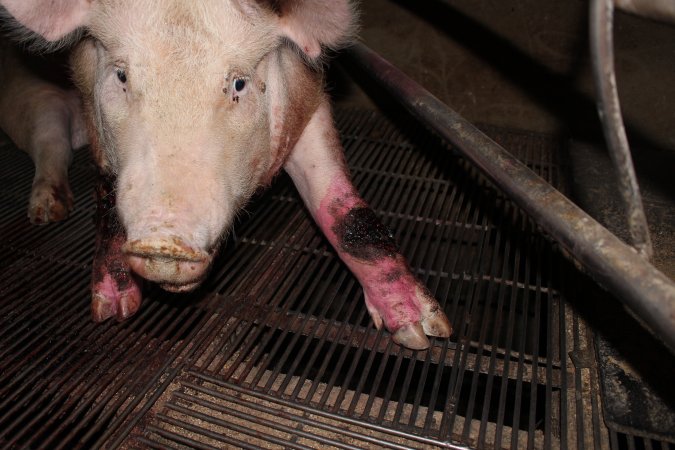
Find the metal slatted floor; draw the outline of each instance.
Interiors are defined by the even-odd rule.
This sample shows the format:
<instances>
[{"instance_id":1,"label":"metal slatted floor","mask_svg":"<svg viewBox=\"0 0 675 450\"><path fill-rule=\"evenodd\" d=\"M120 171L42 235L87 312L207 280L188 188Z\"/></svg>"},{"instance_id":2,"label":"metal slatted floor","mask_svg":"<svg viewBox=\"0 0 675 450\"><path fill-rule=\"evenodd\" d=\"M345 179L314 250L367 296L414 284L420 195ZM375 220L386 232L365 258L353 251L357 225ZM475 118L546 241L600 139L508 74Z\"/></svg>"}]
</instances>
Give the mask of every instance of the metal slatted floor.
<instances>
[{"instance_id":1,"label":"metal slatted floor","mask_svg":"<svg viewBox=\"0 0 675 450\"><path fill-rule=\"evenodd\" d=\"M125 322L96 324L89 320L89 276L94 244L92 170L85 153L77 154L70 174L77 209L67 222L37 228L27 223L26 210L33 170L29 158L7 143L0 150L0 445L4 448L409 448L466 446L484 448L675 448L666 442L617 433L604 426L590 330L569 301L582 294L578 276L525 216L469 166L411 123L400 128L371 111L339 110L337 119L356 186L393 233L416 273L440 301L456 330L450 340L434 340L429 351L410 351L393 344L387 333L375 330L367 314L360 287L323 239L285 175L248 207L202 288L188 295L173 295L151 287L137 316ZM539 135L491 129L487 132L551 183L564 189L557 141Z\"/></svg>"}]
</instances>

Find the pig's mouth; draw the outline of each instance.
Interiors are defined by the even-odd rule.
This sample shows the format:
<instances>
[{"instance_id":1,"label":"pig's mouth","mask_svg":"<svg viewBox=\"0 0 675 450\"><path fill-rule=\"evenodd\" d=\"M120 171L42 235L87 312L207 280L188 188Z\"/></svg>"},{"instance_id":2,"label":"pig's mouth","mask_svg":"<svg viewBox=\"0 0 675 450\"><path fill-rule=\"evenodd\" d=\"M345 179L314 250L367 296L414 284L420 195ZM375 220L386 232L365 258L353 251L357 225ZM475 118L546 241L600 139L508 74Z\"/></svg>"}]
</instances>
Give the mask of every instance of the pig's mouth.
<instances>
[{"instance_id":1,"label":"pig's mouth","mask_svg":"<svg viewBox=\"0 0 675 450\"><path fill-rule=\"evenodd\" d=\"M134 240L126 242L122 249L132 270L145 279L156 282L164 289L171 292L184 292L192 290L198 286L206 276L208 269L213 258L213 254L189 246L180 238L172 236L166 237Z\"/></svg>"}]
</instances>

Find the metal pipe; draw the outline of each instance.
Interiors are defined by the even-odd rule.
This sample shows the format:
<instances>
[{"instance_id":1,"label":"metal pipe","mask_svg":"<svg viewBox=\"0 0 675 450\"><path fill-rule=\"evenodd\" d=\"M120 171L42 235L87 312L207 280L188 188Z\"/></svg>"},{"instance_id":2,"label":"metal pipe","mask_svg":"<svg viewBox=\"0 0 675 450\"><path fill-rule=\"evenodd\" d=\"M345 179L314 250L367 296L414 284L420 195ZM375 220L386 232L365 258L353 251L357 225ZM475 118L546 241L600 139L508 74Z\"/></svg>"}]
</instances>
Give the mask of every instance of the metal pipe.
<instances>
[{"instance_id":1,"label":"metal pipe","mask_svg":"<svg viewBox=\"0 0 675 450\"><path fill-rule=\"evenodd\" d=\"M590 6L590 44L595 85L596 89L598 113L601 121L610 156L616 172L620 191L627 217L631 244L647 259L652 259L653 250L647 222L622 117L617 88L614 65L613 38L613 17L614 7L613 0L592 0Z\"/></svg>"},{"instance_id":2,"label":"metal pipe","mask_svg":"<svg viewBox=\"0 0 675 450\"><path fill-rule=\"evenodd\" d=\"M652 19L667 22L675 23L675 2L672 0L615 0L614 2L616 6L626 11Z\"/></svg>"},{"instance_id":3,"label":"metal pipe","mask_svg":"<svg viewBox=\"0 0 675 450\"><path fill-rule=\"evenodd\" d=\"M530 216L541 228L564 248L601 285L617 297L639 318L641 323L660 339L675 353L675 283L639 255L636 250L624 243L549 184L454 111L369 48L357 43L348 53L350 59L379 83L414 116L446 140L471 161Z\"/></svg>"}]
</instances>

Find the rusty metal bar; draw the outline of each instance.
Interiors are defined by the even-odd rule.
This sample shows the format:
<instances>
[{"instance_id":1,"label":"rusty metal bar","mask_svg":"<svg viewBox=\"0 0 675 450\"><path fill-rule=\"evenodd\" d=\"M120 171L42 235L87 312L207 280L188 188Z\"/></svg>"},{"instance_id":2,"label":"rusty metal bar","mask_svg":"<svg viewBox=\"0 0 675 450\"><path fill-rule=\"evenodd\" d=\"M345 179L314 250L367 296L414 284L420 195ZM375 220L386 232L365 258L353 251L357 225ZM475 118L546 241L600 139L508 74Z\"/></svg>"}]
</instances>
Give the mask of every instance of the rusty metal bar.
<instances>
[{"instance_id":1,"label":"rusty metal bar","mask_svg":"<svg viewBox=\"0 0 675 450\"><path fill-rule=\"evenodd\" d=\"M619 100L614 66L613 25L614 8L613 0L592 0L590 4L590 43L598 112L612 162L616 171L619 188L626 212L631 243L646 259L652 259L653 251L650 235L623 121Z\"/></svg>"},{"instance_id":2,"label":"rusty metal bar","mask_svg":"<svg viewBox=\"0 0 675 450\"><path fill-rule=\"evenodd\" d=\"M458 114L365 45L357 43L348 53L349 59L375 79L414 116L451 143L536 221L539 226L573 256L595 280L622 301L639 318L641 323L666 344L675 354L675 283L645 260L632 248L624 243L549 184Z\"/></svg>"}]
</instances>

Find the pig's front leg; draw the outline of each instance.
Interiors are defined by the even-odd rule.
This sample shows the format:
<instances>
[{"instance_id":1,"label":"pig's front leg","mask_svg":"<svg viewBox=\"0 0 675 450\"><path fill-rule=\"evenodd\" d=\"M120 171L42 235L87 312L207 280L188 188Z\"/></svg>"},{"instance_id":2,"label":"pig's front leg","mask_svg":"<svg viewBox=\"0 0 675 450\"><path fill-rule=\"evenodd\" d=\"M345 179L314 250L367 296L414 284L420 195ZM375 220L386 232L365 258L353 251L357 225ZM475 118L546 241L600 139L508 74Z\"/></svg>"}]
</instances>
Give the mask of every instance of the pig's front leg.
<instances>
[{"instance_id":1,"label":"pig's front leg","mask_svg":"<svg viewBox=\"0 0 675 450\"><path fill-rule=\"evenodd\" d=\"M66 135L61 123L57 122L46 123L44 128L36 126L35 136L26 150L35 163L35 172L29 201L28 214L31 224L45 224L62 220L67 218L73 207L73 196L68 183L68 168L71 157L70 141Z\"/></svg>"},{"instance_id":2,"label":"pig's front leg","mask_svg":"<svg viewBox=\"0 0 675 450\"><path fill-rule=\"evenodd\" d=\"M343 156L343 151L336 133L327 101L324 101L314 114L288 159L285 168L292 178L310 212L340 256L361 283L368 310L378 330L383 324L392 334L395 342L413 349L424 349L430 347L426 335L448 337L451 333L451 327L439 304L412 274L405 259L398 251L385 226L380 223L375 214L360 197L349 178Z\"/></svg>"},{"instance_id":3,"label":"pig's front leg","mask_svg":"<svg viewBox=\"0 0 675 450\"><path fill-rule=\"evenodd\" d=\"M123 228L118 221L115 210L115 195L112 181L104 175L99 177L96 189L97 201L96 226L96 247L93 265L91 310L93 321L101 322L111 317L115 317L120 321L126 319L136 313L140 306L142 298L141 281L131 270L122 252L122 247L126 240Z\"/></svg>"},{"instance_id":4,"label":"pig's front leg","mask_svg":"<svg viewBox=\"0 0 675 450\"><path fill-rule=\"evenodd\" d=\"M72 156L71 148L78 148L86 144L86 133L82 121L79 100L75 92L67 92L43 82L35 81L40 85L27 89L16 88L16 92L9 93L3 102L2 118L0 122L11 139L28 153L35 165L35 173L29 201L28 216L32 224L44 224L66 219L73 207L73 196L68 183L68 169Z\"/></svg>"}]
</instances>

